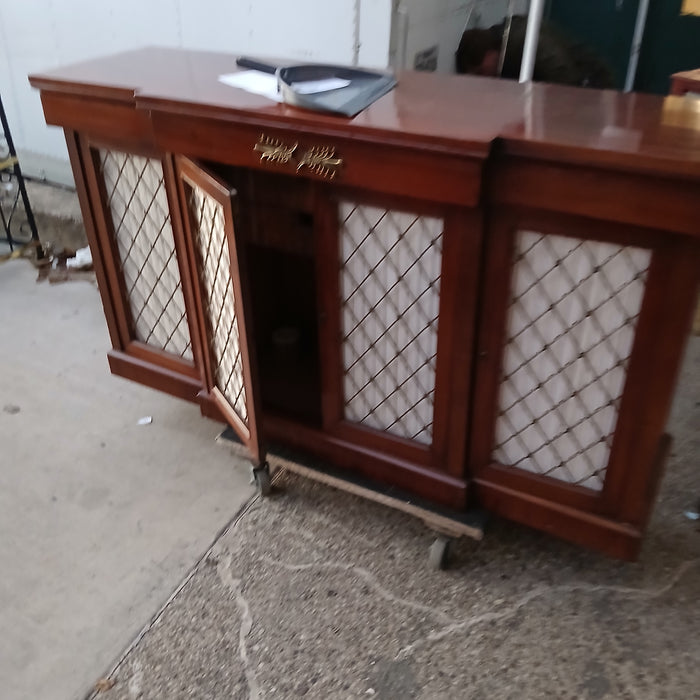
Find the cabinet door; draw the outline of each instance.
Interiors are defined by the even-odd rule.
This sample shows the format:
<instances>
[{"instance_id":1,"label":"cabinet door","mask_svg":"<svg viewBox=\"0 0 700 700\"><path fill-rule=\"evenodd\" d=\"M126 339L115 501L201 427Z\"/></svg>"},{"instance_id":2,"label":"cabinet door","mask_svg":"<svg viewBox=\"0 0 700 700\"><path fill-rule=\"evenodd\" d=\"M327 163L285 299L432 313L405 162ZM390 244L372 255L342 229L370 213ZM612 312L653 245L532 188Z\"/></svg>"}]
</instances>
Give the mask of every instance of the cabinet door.
<instances>
[{"instance_id":1,"label":"cabinet door","mask_svg":"<svg viewBox=\"0 0 700 700\"><path fill-rule=\"evenodd\" d=\"M505 515L572 540L622 557L633 557L650 510L668 442L663 433L691 308L697 258L683 241L668 234L567 217L503 212L495 216L490 233L474 411L472 466L479 494L487 505Z\"/></svg>"},{"instance_id":2,"label":"cabinet door","mask_svg":"<svg viewBox=\"0 0 700 700\"><path fill-rule=\"evenodd\" d=\"M323 229L325 244L319 263L323 278L322 302L324 306L324 428L330 433L378 454L390 455L414 466L414 474L441 474L458 479L463 478L465 438L478 263L481 234L479 216L463 209L398 198L381 197L349 190L334 192ZM450 426L453 415L461 421L457 431ZM454 352L458 335L460 356ZM449 489L460 490L456 480Z\"/></svg>"},{"instance_id":3,"label":"cabinet door","mask_svg":"<svg viewBox=\"0 0 700 700\"><path fill-rule=\"evenodd\" d=\"M202 387L199 361L191 340L195 329L187 312L192 300L179 227L179 213L169 161L156 153L134 152L82 136L80 153L77 149L71 151L77 184L88 196L84 211L114 349L109 354L110 366L115 373L194 402Z\"/></svg>"},{"instance_id":4,"label":"cabinet door","mask_svg":"<svg viewBox=\"0 0 700 700\"><path fill-rule=\"evenodd\" d=\"M234 226L233 207L236 194L228 185L196 163L179 155L176 160L180 197L185 218L186 239L190 247L193 278L197 280L195 295L200 322L206 385L210 398L249 450L254 462L259 463L262 457L258 429L258 396L257 385L251 352L252 338L247 290L238 239Z\"/></svg>"}]
</instances>

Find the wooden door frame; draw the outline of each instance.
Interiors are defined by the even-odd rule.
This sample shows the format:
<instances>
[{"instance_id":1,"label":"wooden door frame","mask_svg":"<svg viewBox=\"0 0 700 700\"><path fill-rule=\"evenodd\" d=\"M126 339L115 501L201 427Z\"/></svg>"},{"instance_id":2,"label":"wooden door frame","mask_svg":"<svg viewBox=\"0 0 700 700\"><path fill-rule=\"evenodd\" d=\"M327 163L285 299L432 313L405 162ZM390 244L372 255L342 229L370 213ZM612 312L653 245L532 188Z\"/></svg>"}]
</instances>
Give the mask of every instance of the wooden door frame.
<instances>
[{"instance_id":1,"label":"wooden door frame","mask_svg":"<svg viewBox=\"0 0 700 700\"><path fill-rule=\"evenodd\" d=\"M178 197L182 213L182 231L185 242L189 275L193 281L193 298L198 325L197 342L201 357L207 396L200 396L203 413L209 413L202 402L210 401L215 408L209 412L222 417L232 427L248 450L254 464L258 467L264 460L265 451L262 440L260 414L261 406L257 365L254 349L254 337L245 258L241 251L234 221L234 205L236 193L227 183L198 163L182 155L174 157L174 170L176 174ZM248 424L244 423L217 387L205 310L204 297L205 293L199 269L199 254L195 246L194 223L188 201L186 188L198 187L223 207L225 236L228 247L230 267L229 271L234 289L234 315L237 319Z\"/></svg>"},{"instance_id":2,"label":"wooden door frame","mask_svg":"<svg viewBox=\"0 0 700 700\"><path fill-rule=\"evenodd\" d=\"M163 168L164 185L173 229L175 252L185 304L186 319L191 340L195 329L188 299L190 287L188 274L183 262L182 241L178 239L175 228L179 215L177 200L172 198L172 184L168 170L168 157L152 148L133 148L121 138L108 139L67 131L66 137L89 240L96 261L96 267L113 348L107 355L113 373L193 402L202 388L200 365L193 345L193 360L187 360L167 351L151 346L136 339L129 302L122 273L118 265L119 257L113 223L108 211L104 181L100 174L99 149L104 148L120 151L127 154L157 160Z\"/></svg>"},{"instance_id":3,"label":"wooden door frame","mask_svg":"<svg viewBox=\"0 0 700 700\"><path fill-rule=\"evenodd\" d=\"M478 338L478 364L474 395L474 420L469 472L474 479L478 495L492 509L527 524L627 558L635 557L661 475L667 442L664 430L691 320L697 286L700 279L700 244L691 238L667 232L518 207L504 207L492 215L486 254L482 307L489 312L482 315ZM513 244L518 230L538 232L650 249L652 256L630 356L603 488L601 492L493 463L491 456L495 440L495 426L512 275ZM675 313L669 313L669 299L674 304Z\"/></svg>"},{"instance_id":4,"label":"wooden door frame","mask_svg":"<svg viewBox=\"0 0 700 700\"><path fill-rule=\"evenodd\" d=\"M319 185L316 202L318 291L320 306L320 347L322 367L322 411L324 431L335 439L359 445L378 454L385 453L433 472L441 472L461 480L464 474L473 345L482 236L482 216L478 210L395 196L389 196L347 187ZM351 422L344 418L342 341L338 209L340 200L444 219L442 253L433 418L433 443L427 445Z\"/></svg>"}]
</instances>

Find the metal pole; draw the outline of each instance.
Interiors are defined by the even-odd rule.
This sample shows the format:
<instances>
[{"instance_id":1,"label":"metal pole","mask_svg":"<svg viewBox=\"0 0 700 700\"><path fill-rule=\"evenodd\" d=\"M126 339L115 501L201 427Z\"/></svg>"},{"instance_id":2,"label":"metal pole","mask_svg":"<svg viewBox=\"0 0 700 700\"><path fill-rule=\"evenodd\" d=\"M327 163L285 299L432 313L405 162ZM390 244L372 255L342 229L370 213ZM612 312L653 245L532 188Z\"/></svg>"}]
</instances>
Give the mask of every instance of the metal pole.
<instances>
[{"instance_id":1,"label":"metal pole","mask_svg":"<svg viewBox=\"0 0 700 700\"><path fill-rule=\"evenodd\" d=\"M633 88L636 76L638 63L647 17L649 5L649 0L640 0L632 42L624 88L624 92L630 92Z\"/></svg>"},{"instance_id":2,"label":"metal pole","mask_svg":"<svg viewBox=\"0 0 700 700\"><path fill-rule=\"evenodd\" d=\"M26 190L23 176L19 164L17 160L15 147L11 136L9 126L0 96L0 126L9 150L9 154L14 162L12 172L17 181L18 189L18 196L15 200L10 214L6 223L3 215L3 225L5 228L8 241L12 248L13 238L9 228L13 213L16 206L18 197L21 196L26 216L31 232L32 241L39 243L39 237L35 221ZM41 246L37 244L37 256L40 260L43 256L43 252Z\"/></svg>"},{"instance_id":3,"label":"metal pole","mask_svg":"<svg viewBox=\"0 0 700 700\"><path fill-rule=\"evenodd\" d=\"M497 71L497 76L501 78L504 65L512 24L512 20L514 12L514 4L515 0L509 0L507 11L507 17L502 42Z\"/></svg>"},{"instance_id":4,"label":"metal pole","mask_svg":"<svg viewBox=\"0 0 700 700\"><path fill-rule=\"evenodd\" d=\"M395 70L406 70L407 48L408 28L409 30L408 12L404 4L400 2L395 14L395 36L393 64L392 67Z\"/></svg>"},{"instance_id":5,"label":"metal pole","mask_svg":"<svg viewBox=\"0 0 700 700\"><path fill-rule=\"evenodd\" d=\"M531 81L533 74L541 23L545 7L545 0L532 0L529 11L519 81L520 83Z\"/></svg>"},{"instance_id":6,"label":"metal pole","mask_svg":"<svg viewBox=\"0 0 700 700\"><path fill-rule=\"evenodd\" d=\"M359 59L361 44L360 40L361 26L361 0L355 0L354 7L354 21L353 44L353 66L359 66Z\"/></svg>"}]
</instances>

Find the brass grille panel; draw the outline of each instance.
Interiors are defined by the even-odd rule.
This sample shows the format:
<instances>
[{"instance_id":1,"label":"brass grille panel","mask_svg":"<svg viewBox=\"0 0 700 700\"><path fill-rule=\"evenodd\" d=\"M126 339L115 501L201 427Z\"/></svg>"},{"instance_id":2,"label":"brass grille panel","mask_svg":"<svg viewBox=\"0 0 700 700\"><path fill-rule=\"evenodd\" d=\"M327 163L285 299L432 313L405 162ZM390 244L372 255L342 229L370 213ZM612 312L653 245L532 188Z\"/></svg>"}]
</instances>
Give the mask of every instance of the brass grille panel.
<instances>
[{"instance_id":1,"label":"brass grille panel","mask_svg":"<svg viewBox=\"0 0 700 700\"><path fill-rule=\"evenodd\" d=\"M111 150L104 149L99 151L101 168L129 305L133 322L135 339L188 360L192 360L191 342L166 193L164 188L162 164L157 160Z\"/></svg>"},{"instance_id":2,"label":"brass grille panel","mask_svg":"<svg viewBox=\"0 0 700 700\"><path fill-rule=\"evenodd\" d=\"M236 314L236 303L228 245L225 229L223 206L197 186L189 189L189 205L194 223L193 235L199 258L199 268L204 296L205 316L208 323L208 335L214 364L215 384L244 424L248 426L248 418L238 320Z\"/></svg>"},{"instance_id":3,"label":"brass grille panel","mask_svg":"<svg viewBox=\"0 0 700 700\"><path fill-rule=\"evenodd\" d=\"M500 390L494 459L503 464L598 490L602 489L641 304L651 255L649 250L530 232L518 232L511 285L512 297L508 316L503 375Z\"/></svg>"},{"instance_id":4,"label":"brass grille panel","mask_svg":"<svg viewBox=\"0 0 700 700\"><path fill-rule=\"evenodd\" d=\"M345 419L427 444L432 442L440 278L443 223L441 219L344 202L340 206L340 275Z\"/></svg>"}]
</instances>

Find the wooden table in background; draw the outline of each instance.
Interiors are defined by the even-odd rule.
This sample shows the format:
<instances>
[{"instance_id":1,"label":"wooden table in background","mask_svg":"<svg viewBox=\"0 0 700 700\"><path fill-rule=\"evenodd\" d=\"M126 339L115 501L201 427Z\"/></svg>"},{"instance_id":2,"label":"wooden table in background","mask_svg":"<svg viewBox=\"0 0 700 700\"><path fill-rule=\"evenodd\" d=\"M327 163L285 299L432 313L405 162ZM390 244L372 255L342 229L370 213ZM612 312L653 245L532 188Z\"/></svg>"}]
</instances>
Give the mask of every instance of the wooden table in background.
<instances>
[{"instance_id":1,"label":"wooden table in background","mask_svg":"<svg viewBox=\"0 0 700 700\"><path fill-rule=\"evenodd\" d=\"M682 95L691 92L700 94L700 69L693 70L675 73L671 77L671 84L670 95Z\"/></svg>"}]
</instances>

